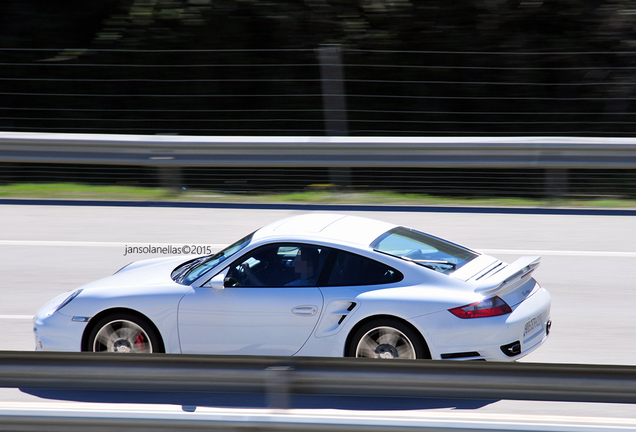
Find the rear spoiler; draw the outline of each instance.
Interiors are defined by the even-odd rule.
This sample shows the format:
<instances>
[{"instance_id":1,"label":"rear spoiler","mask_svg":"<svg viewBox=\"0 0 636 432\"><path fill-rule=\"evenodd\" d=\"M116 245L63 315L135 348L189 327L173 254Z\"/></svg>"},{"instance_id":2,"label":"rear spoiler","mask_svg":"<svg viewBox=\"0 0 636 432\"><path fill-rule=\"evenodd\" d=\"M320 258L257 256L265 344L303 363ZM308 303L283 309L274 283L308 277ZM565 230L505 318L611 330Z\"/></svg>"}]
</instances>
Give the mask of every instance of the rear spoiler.
<instances>
[{"instance_id":1,"label":"rear spoiler","mask_svg":"<svg viewBox=\"0 0 636 432\"><path fill-rule=\"evenodd\" d=\"M486 294L496 292L504 289L507 291L527 281L532 272L539 266L541 257L539 256L526 256L518 259L503 269L489 277L479 283L475 289L475 293L482 293Z\"/></svg>"}]
</instances>

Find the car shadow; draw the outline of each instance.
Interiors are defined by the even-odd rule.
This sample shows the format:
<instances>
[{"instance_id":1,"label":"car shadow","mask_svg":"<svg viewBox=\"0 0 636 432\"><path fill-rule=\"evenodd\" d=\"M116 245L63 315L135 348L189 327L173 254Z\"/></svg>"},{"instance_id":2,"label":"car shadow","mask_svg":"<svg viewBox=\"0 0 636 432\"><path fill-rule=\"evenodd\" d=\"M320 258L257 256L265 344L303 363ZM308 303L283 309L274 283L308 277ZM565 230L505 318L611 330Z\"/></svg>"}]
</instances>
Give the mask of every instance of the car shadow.
<instances>
[{"instance_id":1,"label":"car shadow","mask_svg":"<svg viewBox=\"0 0 636 432\"><path fill-rule=\"evenodd\" d=\"M334 396L298 395L239 393L168 392L103 391L85 390L26 389L19 389L24 393L44 399L96 403L158 404L181 405L184 410L190 410L194 407L238 408L321 409L334 409L368 411L393 410L458 409L456 410L474 410L499 401L497 400L418 398L393 398L352 396Z\"/></svg>"}]
</instances>

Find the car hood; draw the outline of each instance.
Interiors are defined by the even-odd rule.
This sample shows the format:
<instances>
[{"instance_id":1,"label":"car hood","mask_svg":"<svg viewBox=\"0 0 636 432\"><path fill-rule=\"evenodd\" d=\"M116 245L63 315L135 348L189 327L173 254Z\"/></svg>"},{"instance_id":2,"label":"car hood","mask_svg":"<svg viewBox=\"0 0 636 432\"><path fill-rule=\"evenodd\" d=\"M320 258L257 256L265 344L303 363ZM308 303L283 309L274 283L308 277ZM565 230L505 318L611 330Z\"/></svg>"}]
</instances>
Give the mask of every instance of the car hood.
<instances>
[{"instance_id":1,"label":"car hood","mask_svg":"<svg viewBox=\"0 0 636 432\"><path fill-rule=\"evenodd\" d=\"M81 287L83 289L87 289L98 288L108 286L150 286L169 283L174 284L171 275L172 271L179 265L194 258L193 256L175 256L144 260L134 262L121 269L113 275L91 282Z\"/></svg>"}]
</instances>

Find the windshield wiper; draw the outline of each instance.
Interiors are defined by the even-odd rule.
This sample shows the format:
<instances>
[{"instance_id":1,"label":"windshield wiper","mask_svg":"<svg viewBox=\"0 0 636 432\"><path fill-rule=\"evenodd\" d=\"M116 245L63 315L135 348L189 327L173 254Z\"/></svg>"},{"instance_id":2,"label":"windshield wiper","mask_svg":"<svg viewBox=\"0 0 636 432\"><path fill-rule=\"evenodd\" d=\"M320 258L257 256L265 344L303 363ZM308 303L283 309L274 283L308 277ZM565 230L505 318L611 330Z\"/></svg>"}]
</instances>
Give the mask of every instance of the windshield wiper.
<instances>
[{"instance_id":1,"label":"windshield wiper","mask_svg":"<svg viewBox=\"0 0 636 432\"><path fill-rule=\"evenodd\" d=\"M413 259L405 256L397 256L405 261L414 262L428 268L435 270L436 268L434 264L441 265L446 265L450 266L456 270L457 264L452 262L440 260Z\"/></svg>"},{"instance_id":2,"label":"windshield wiper","mask_svg":"<svg viewBox=\"0 0 636 432\"><path fill-rule=\"evenodd\" d=\"M196 259L189 263L183 266L175 276L173 279L174 280L179 283L183 281L191 269L202 262L207 257L201 257L197 259Z\"/></svg>"},{"instance_id":3,"label":"windshield wiper","mask_svg":"<svg viewBox=\"0 0 636 432\"><path fill-rule=\"evenodd\" d=\"M410 257L396 255L376 249L374 251L388 255L394 257L399 258L406 261L413 262L433 270L437 270L435 264L440 265L446 265L450 266L456 270L457 264L449 261L439 260L416 259L408 258Z\"/></svg>"},{"instance_id":4,"label":"windshield wiper","mask_svg":"<svg viewBox=\"0 0 636 432\"><path fill-rule=\"evenodd\" d=\"M189 263L184 266L174 278L175 282L182 283L190 274L194 269L200 265L202 265L214 260L219 260L226 255L221 251L211 256L206 256L200 257ZM220 262L222 261L218 261L215 265Z\"/></svg>"}]
</instances>

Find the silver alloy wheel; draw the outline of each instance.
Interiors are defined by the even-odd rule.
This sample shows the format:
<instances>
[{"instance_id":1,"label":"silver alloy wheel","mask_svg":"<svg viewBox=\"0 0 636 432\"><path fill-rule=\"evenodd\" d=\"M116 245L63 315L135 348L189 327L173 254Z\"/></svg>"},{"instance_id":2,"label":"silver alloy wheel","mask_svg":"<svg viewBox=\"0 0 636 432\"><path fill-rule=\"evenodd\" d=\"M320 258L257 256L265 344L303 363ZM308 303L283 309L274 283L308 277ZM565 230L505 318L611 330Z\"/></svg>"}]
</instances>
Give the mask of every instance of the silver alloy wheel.
<instances>
[{"instance_id":1,"label":"silver alloy wheel","mask_svg":"<svg viewBox=\"0 0 636 432\"><path fill-rule=\"evenodd\" d=\"M100 329L96 335L93 344L93 352L142 353L153 353L152 343L146 331L139 325L134 322L127 320L121 319L109 322Z\"/></svg>"},{"instance_id":2,"label":"silver alloy wheel","mask_svg":"<svg viewBox=\"0 0 636 432\"><path fill-rule=\"evenodd\" d=\"M357 345L355 355L357 357L365 357L391 359L395 358L416 359L416 352L412 342L404 333L395 328L387 326L380 326L371 329L363 335Z\"/></svg>"}]
</instances>

